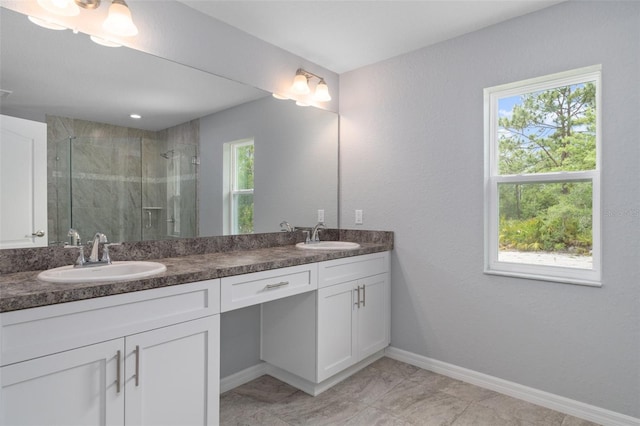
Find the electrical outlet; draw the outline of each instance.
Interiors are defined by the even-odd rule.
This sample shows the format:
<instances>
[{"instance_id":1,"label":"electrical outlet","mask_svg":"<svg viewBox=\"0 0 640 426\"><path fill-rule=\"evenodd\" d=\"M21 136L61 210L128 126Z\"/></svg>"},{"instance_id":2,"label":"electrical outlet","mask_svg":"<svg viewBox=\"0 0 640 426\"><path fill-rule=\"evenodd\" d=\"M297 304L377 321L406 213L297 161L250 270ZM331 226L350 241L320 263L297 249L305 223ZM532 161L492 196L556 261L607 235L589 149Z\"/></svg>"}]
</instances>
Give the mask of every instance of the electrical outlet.
<instances>
[{"instance_id":1,"label":"electrical outlet","mask_svg":"<svg viewBox=\"0 0 640 426\"><path fill-rule=\"evenodd\" d=\"M319 209L317 212L317 221L320 222L324 222L325 220L325 213L324 209Z\"/></svg>"},{"instance_id":2,"label":"electrical outlet","mask_svg":"<svg viewBox=\"0 0 640 426\"><path fill-rule=\"evenodd\" d=\"M359 210L355 210L355 223L356 225L360 225L363 224L363 210L357 209Z\"/></svg>"}]
</instances>

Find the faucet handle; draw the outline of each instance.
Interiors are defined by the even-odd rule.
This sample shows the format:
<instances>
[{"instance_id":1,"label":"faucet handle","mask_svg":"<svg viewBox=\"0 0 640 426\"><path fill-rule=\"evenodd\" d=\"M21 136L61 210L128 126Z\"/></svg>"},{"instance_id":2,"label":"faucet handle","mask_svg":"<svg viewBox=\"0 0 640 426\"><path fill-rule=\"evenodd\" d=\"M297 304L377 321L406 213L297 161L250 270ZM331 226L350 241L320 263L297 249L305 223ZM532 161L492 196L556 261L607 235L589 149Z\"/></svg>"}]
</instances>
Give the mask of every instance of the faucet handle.
<instances>
[{"instance_id":1,"label":"faucet handle","mask_svg":"<svg viewBox=\"0 0 640 426\"><path fill-rule=\"evenodd\" d=\"M73 246L80 246L81 244L81 239L79 234L77 230L70 228L67 235L68 236L70 237L70 241L69 241L68 245Z\"/></svg>"}]
</instances>

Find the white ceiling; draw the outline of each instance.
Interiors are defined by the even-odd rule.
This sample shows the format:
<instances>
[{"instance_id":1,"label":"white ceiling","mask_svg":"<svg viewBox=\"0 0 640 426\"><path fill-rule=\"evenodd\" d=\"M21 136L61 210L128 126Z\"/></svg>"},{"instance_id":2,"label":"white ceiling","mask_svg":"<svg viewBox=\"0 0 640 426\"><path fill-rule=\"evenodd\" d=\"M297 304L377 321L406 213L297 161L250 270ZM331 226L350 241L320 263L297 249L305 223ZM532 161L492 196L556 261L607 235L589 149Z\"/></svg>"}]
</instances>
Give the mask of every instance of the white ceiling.
<instances>
[{"instance_id":1,"label":"white ceiling","mask_svg":"<svg viewBox=\"0 0 640 426\"><path fill-rule=\"evenodd\" d=\"M191 7L312 62L339 74L427 46L559 3L566 0L423 0L403 1L361 0L357 1L331 0L319 1L315 0L281 1L259 0L250 1L178 0Z\"/></svg>"}]
</instances>

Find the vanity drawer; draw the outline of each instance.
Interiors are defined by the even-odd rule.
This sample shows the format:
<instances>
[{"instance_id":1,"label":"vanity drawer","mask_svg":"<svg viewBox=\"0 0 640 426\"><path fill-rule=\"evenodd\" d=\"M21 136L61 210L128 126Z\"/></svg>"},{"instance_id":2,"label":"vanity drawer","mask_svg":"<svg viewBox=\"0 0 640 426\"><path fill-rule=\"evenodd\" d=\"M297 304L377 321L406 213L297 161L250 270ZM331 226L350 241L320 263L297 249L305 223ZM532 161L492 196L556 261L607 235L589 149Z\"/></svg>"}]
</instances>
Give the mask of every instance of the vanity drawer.
<instances>
[{"instance_id":1,"label":"vanity drawer","mask_svg":"<svg viewBox=\"0 0 640 426\"><path fill-rule=\"evenodd\" d=\"M0 314L1 338L0 365L5 365L145 331L212 315L220 312L219 293L219 279L198 282L122 294L28 309Z\"/></svg>"},{"instance_id":2,"label":"vanity drawer","mask_svg":"<svg viewBox=\"0 0 640 426\"><path fill-rule=\"evenodd\" d=\"M223 312L258 304L301 293L317 290L317 263L309 264L235 276L221 278L221 312Z\"/></svg>"},{"instance_id":3,"label":"vanity drawer","mask_svg":"<svg viewBox=\"0 0 640 426\"><path fill-rule=\"evenodd\" d=\"M389 252L381 252L372 254L343 258L321 262L319 265L319 279L318 288L322 288L379 274L389 272L390 270L390 256Z\"/></svg>"}]
</instances>

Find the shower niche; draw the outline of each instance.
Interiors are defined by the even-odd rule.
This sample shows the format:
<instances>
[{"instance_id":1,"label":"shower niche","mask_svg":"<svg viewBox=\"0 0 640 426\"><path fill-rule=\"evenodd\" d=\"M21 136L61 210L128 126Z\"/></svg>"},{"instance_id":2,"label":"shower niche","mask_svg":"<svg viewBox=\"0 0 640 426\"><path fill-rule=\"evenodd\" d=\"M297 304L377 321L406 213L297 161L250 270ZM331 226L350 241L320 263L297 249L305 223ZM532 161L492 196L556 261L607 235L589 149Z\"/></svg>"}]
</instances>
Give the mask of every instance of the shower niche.
<instances>
[{"instance_id":1,"label":"shower niche","mask_svg":"<svg viewBox=\"0 0 640 426\"><path fill-rule=\"evenodd\" d=\"M104 124L57 117L48 117L48 187L50 243L60 245L66 242L69 228L77 229L85 242L98 231L106 234L110 242L171 239L197 236L198 126L197 120L157 132L123 128ZM55 138L56 130L61 128L73 136Z\"/></svg>"}]
</instances>

